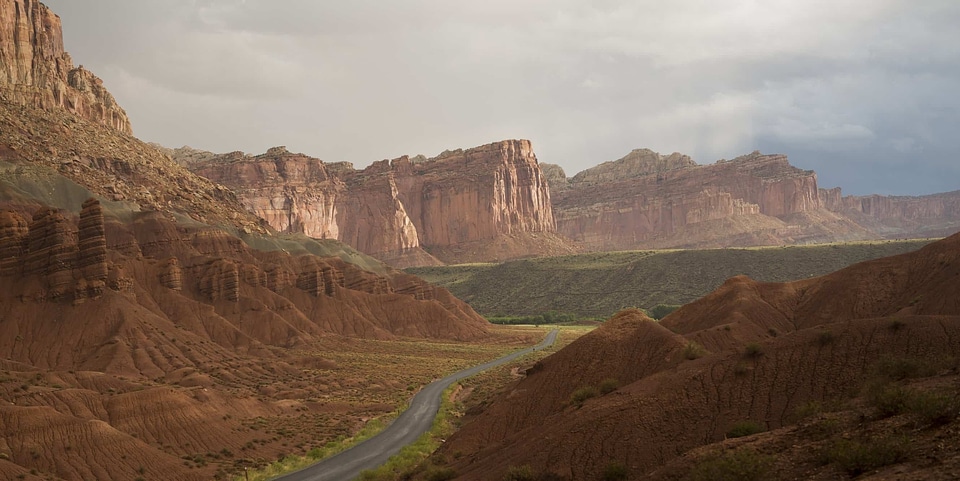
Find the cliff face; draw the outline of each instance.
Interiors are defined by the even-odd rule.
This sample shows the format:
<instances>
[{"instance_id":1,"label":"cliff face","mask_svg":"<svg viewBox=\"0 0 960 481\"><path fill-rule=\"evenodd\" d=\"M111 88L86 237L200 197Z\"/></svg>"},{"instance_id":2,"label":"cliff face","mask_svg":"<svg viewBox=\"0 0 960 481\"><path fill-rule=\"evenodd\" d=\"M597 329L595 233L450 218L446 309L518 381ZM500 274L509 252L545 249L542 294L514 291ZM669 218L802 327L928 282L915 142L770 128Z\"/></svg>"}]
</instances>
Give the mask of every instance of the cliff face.
<instances>
[{"instance_id":1,"label":"cliff face","mask_svg":"<svg viewBox=\"0 0 960 481\"><path fill-rule=\"evenodd\" d=\"M621 249L641 247L712 246L724 244L777 242L786 236L798 234L783 220L817 211L821 208L815 173L794 168L783 155L763 155L757 152L731 160L701 167L684 155L662 156L648 150L636 150L622 159L597 166L572 177L567 189L555 195L555 207L559 232L596 249Z\"/></svg>"},{"instance_id":2,"label":"cliff face","mask_svg":"<svg viewBox=\"0 0 960 481\"><path fill-rule=\"evenodd\" d=\"M880 195L858 196L843 196L840 187L831 189L820 189L819 195L825 208L831 211L848 217L876 232L879 236L888 238L907 237L941 237L950 235L960 230L960 191L921 196L884 196Z\"/></svg>"},{"instance_id":3,"label":"cliff face","mask_svg":"<svg viewBox=\"0 0 960 481\"><path fill-rule=\"evenodd\" d=\"M19 104L47 109L62 108L88 120L107 126L127 134L133 133L126 114L103 85L101 80L81 66L75 68L70 57L64 49L60 19L43 4L34 0L10 0L0 3L0 86L6 99Z\"/></svg>"},{"instance_id":4,"label":"cliff face","mask_svg":"<svg viewBox=\"0 0 960 481\"><path fill-rule=\"evenodd\" d=\"M377 162L362 170L356 170L348 163L327 163L277 147L257 157L234 153L217 156L203 155L192 149L170 151L176 160L200 175L227 186L237 192L247 209L267 220L272 227L282 232L302 233L315 238L337 239L396 266L437 264L437 260L425 251L439 250L495 242L506 236L520 237L537 233L554 233L555 227L549 190L528 140L515 140L495 143L463 151L446 152L432 159L402 157L394 160ZM520 239L504 256L537 254L538 247ZM445 260L458 261L457 254L450 254Z\"/></svg>"}]
</instances>

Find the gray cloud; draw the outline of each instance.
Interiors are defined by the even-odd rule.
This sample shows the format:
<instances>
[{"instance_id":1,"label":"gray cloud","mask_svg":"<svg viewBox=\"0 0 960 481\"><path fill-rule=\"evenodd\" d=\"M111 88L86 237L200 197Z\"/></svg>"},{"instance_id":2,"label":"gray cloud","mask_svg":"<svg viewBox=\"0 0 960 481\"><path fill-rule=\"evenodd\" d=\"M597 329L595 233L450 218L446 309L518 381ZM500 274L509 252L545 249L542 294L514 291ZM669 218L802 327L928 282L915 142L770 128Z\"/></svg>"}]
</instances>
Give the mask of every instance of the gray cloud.
<instances>
[{"instance_id":1,"label":"gray cloud","mask_svg":"<svg viewBox=\"0 0 960 481\"><path fill-rule=\"evenodd\" d=\"M96 71L130 114L139 137L169 145L187 144L216 151L243 150L257 153L278 144L329 160L350 160L359 165L408 153L434 154L448 148L468 147L506 138L531 138L542 162L560 163L570 174L640 147L689 153L702 164L759 149L787 153L798 167L817 169L824 186L840 185L852 193L920 193L960 189L960 142L955 134L960 118L960 3L951 0L912 2L904 0L710 1L545 0L469 2L437 0L323 2L247 0L47 1L63 20L67 46L76 61Z\"/></svg>"}]
</instances>

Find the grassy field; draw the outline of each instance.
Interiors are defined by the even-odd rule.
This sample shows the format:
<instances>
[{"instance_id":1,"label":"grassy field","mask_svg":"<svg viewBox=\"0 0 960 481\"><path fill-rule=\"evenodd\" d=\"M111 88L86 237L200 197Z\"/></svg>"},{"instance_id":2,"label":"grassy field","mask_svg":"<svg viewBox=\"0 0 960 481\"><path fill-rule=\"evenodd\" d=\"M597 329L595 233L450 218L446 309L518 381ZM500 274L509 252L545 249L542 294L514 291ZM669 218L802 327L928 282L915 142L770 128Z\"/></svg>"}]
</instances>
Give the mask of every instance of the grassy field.
<instances>
[{"instance_id":1,"label":"grassy field","mask_svg":"<svg viewBox=\"0 0 960 481\"><path fill-rule=\"evenodd\" d=\"M760 281L779 282L801 279L826 274L861 261L913 251L930 242L926 240L908 240L783 247L728 249L607 252L513 261L499 264L480 264L411 268L406 271L446 288L485 316L514 316L537 315L547 312L570 313L583 317L606 317L625 307L652 308L659 304L684 304L705 295L731 277L743 274Z\"/></svg>"}]
</instances>

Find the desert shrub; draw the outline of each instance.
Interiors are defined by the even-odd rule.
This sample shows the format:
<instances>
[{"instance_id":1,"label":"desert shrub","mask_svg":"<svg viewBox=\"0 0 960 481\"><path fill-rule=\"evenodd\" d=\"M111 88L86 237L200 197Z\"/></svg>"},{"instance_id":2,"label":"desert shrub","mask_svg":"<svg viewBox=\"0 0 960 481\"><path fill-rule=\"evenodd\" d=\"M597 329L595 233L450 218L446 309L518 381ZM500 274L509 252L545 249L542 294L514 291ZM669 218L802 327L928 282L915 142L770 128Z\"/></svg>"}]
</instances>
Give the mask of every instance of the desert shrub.
<instances>
[{"instance_id":1,"label":"desert shrub","mask_svg":"<svg viewBox=\"0 0 960 481\"><path fill-rule=\"evenodd\" d=\"M938 363L926 360L907 358L883 358L876 362L870 370L870 376L874 379L895 381L914 378L927 377L936 374L940 367Z\"/></svg>"},{"instance_id":2,"label":"desert shrub","mask_svg":"<svg viewBox=\"0 0 960 481\"><path fill-rule=\"evenodd\" d=\"M738 377L746 375L748 371L748 367L743 363L739 362L734 366L733 370L734 374Z\"/></svg>"},{"instance_id":3,"label":"desert shrub","mask_svg":"<svg viewBox=\"0 0 960 481\"><path fill-rule=\"evenodd\" d=\"M650 317L656 320L660 320L662 319L681 307L680 305L675 305L659 304L654 307L648 311Z\"/></svg>"},{"instance_id":4,"label":"desert shrub","mask_svg":"<svg viewBox=\"0 0 960 481\"><path fill-rule=\"evenodd\" d=\"M905 327L906 325L904 321L900 319L894 319L888 324L889 329L895 332L899 331Z\"/></svg>"},{"instance_id":5,"label":"desert shrub","mask_svg":"<svg viewBox=\"0 0 960 481\"><path fill-rule=\"evenodd\" d=\"M683 352L684 358L688 360L692 360L697 359L704 356L708 351L700 344L694 341L689 341L685 347Z\"/></svg>"},{"instance_id":6,"label":"desert shrub","mask_svg":"<svg viewBox=\"0 0 960 481\"><path fill-rule=\"evenodd\" d=\"M731 438L735 438L747 436L758 433L763 432L764 428L757 422L750 420L744 420L736 423L727 433L727 437Z\"/></svg>"},{"instance_id":7,"label":"desert shrub","mask_svg":"<svg viewBox=\"0 0 960 481\"><path fill-rule=\"evenodd\" d=\"M571 394L570 403L579 407L587 400L594 397L598 396L599 394L598 390L592 386L585 386L578 389Z\"/></svg>"},{"instance_id":8,"label":"desert shrub","mask_svg":"<svg viewBox=\"0 0 960 481\"><path fill-rule=\"evenodd\" d=\"M528 465L524 465L520 466L510 466L502 479L504 481L537 481L537 477L532 468Z\"/></svg>"},{"instance_id":9,"label":"desert shrub","mask_svg":"<svg viewBox=\"0 0 960 481\"><path fill-rule=\"evenodd\" d=\"M862 441L842 439L835 440L824 447L820 456L822 464L833 464L852 476L854 476L902 461L907 457L906 438L894 437L885 438Z\"/></svg>"},{"instance_id":10,"label":"desert shrub","mask_svg":"<svg viewBox=\"0 0 960 481\"><path fill-rule=\"evenodd\" d=\"M822 331L818 333L816 341L818 345L822 346L826 346L832 344L835 339L835 335L830 331Z\"/></svg>"},{"instance_id":11,"label":"desert shrub","mask_svg":"<svg viewBox=\"0 0 960 481\"><path fill-rule=\"evenodd\" d=\"M907 409L910 396L909 390L897 384L888 384L871 390L868 394L868 399L872 405L876 408L876 416L879 418L886 418L904 413Z\"/></svg>"},{"instance_id":12,"label":"desert shrub","mask_svg":"<svg viewBox=\"0 0 960 481\"><path fill-rule=\"evenodd\" d=\"M809 417L821 414L824 410L823 405L818 401L812 400L798 406L794 409L794 420L799 421Z\"/></svg>"},{"instance_id":13,"label":"desert shrub","mask_svg":"<svg viewBox=\"0 0 960 481\"><path fill-rule=\"evenodd\" d=\"M602 381L599 385L599 392L604 395L612 392L619 388L619 381L614 378L607 378Z\"/></svg>"},{"instance_id":14,"label":"desert shrub","mask_svg":"<svg viewBox=\"0 0 960 481\"><path fill-rule=\"evenodd\" d=\"M453 469L448 467L441 467L439 468L432 468L427 471L424 477L424 481L448 481L453 479L457 476L457 472Z\"/></svg>"},{"instance_id":15,"label":"desert shrub","mask_svg":"<svg viewBox=\"0 0 960 481\"><path fill-rule=\"evenodd\" d=\"M750 449L740 449L735 451L702 459L690 470L684 479L686 481L758 481L766 479L773 466L774 457L762 455Z\"/></svg>"},{"instance_id":16,"label":"desert shrub","mask_svg":"<svg viewBox=\"0 0 960 481\"><path fill-rule=\"evenodd\" d=\"M906 405L907 410L916 417L918 425L935 427L945 425L960 417L960 399L955 395L949 393L939 392L912 391L908 393Z\"/></svg>"},{"instance_id":17,"label":"desert shrub","mask_svg":"<svg viewBox=\"0 0 960 481\"><path fill-rule=\"evenodd\" d=\"M763 350L761 345L757 343L750 343L745 346L744 355L749 358L758 358L763 355Z\"/></svg>"},{"instance_id":18,"label":"desert shrub","mask_svg":"<svg viewBox=\"0 0 960 481\"><path fill-rule=\"evenodd\" d=\"M604 481L622 481L627 479L629 474L629 470L626 465L620 462L615 461L608 464L604 470L601 479Z\"/></svg>"}]
</instances>

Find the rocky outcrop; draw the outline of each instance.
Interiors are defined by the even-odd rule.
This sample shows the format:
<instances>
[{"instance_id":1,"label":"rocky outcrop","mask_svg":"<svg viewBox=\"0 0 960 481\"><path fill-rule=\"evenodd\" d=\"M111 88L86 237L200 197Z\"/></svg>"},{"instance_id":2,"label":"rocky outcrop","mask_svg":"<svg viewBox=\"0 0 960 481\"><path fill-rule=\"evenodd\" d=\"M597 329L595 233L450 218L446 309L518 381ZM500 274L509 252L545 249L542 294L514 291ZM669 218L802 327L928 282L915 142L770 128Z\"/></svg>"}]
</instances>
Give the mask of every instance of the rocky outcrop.
<instances>
[{"instance_id":1,"label":"rocky outcrop","mask_svg":"<svg viewBox=\"0 0 960 481\"><path fill-rule=\"evenodd\" d=\"M176 291L181 291L183 287L183 274L181 266L178 259L174 257L167 260L163 263L160 269L159 280L161 285L166 288Z\"/></svg>"},{"instance_id":2,"label":"rocky outcrop","mask_svg":"<svg viewBox=\"0 0 960 481\"><path fill-rule=\"evenodd\" d=\"M514 236L527 233L553 233L555 229L549 189L528 140L515 140L495 143L467 150L448 151L432 159L403 157L390 161L376 162L360 171L348 163L327 163L277 146L258 156L247 156L238 152L212 157L186 147L170 151L176 160L196 173L237 191L247 209L263 218L278 231L305 234L318 239L337 239L396 266L436 264L437 260L425 252L463 245L498 241L503 236ZM535 254L537 249L527 245L528 253L522 246L503 253L505 257Z\"/></svg>"},{"instance_id":3,"label":"rocky outcrop","mask_svg":"<svg viewBox=\"0 0 960 481\"><path fill-rule=\"evenodd\" d=\"M827 210L846 216L877 233L881 237L889 238L906 237L944 237L960 231L960 191L921 196L885 196L879 195L857 196L843 196L840 187L831 189L820 189L819 194L822 203Z\"/></svg>"},{"instance_id":4,"label":"rocky outcrop","mask_svg":"<svg viewBox=\"0 0 960 481\"><path fill-rule=\"evenodd\" d=\"M618 160L605 162L592 168L583 171L577 174L571 179L572 183L587 185L612 182L652 175L662 174L669 171L698 166L689 156L674 152L667 157L648 149L636 149Z\"/></svg>"},{"instance_id":5,"label":"rocky outcrop","mask_svg":"<svg viewBox=\"0 0 960 481\"><path fill-rule=\"evenodd\" d=\"M43 207L34 214L29 229L26 258L24 265L24 275L39 275L43 280L46 290L42 295L55 299L62 297L72 289L72 272L77 256L77 239L70 223L62 213L55 209Z\"/></svg>"},{"instance_id":6,"label":"rocky outcrop","mask_svg":"<svg viewBox=\"0 0 960 481\"><path fill-rule=\"evenodd\" d=\"M234 302L239 301L239 272L236 264L228 260L221 259L217 259L209 262L204 265L198 266L199 270L199 293L205 298L211 301L224 300Z\"/></svg>"},{"instance_id":7,"label":"rocky outcrop","mask_svg":"<svg viewBox=\"0 0 960 481\"><path fill-rule=\"evenodd\" d=\"M793 168L784 155L764 155L757 152L728 161L723 160L711 165L698 166L688 157L677 153L665 157L646 149L635 151L623 158L580 173L570 179L568 189L555 194L555 208L559 232L594 249L626 249L642 247L686 247L703 246L720 247L739 244L778 243L787 238L803 238L807 233L791 224L796 217L819 211L821 207L815 172Z\"/></svg>"},{"instance_id":8,"label":"rocky outcrop","mask_svg":"<svg viewBox=\"0 0 960 481\"><path fill-rule=\"evenodd\" d=\"M29 232L28 223L19 213L8 211L0 211L0 275L12 275L22 271L22 257L25 250Z\"/></svg>"},{"instance_id":9,"label":"rocky outcrop","mask_svg":"<svg viewBox=\"0 0 960 481\"><path fill-rule=\"evenodd\" d=\"M38 0L8 0L0 4L0 85L7 100L21 104L46 109L64 109L86 119L109 127L125 134L132 134L130 122L126 114L103 85L100 79L81 66L75 68L70 57L64 49L60 19Z\"/></svg>"},{"instance_id":10,"label":"rocky outcrop","mask_svg":"<svg viewBox=\"0 0 960 481\"><path fill-rule=\"evenodd\" d=\"M82 277L90 281L104 282L107 278L108 267L107 262L107 250L103 212L99 200L92 198L84 202L80 213L78 239L78 253L77 264L81 271Z\"/></svg>"}]
</instances>

